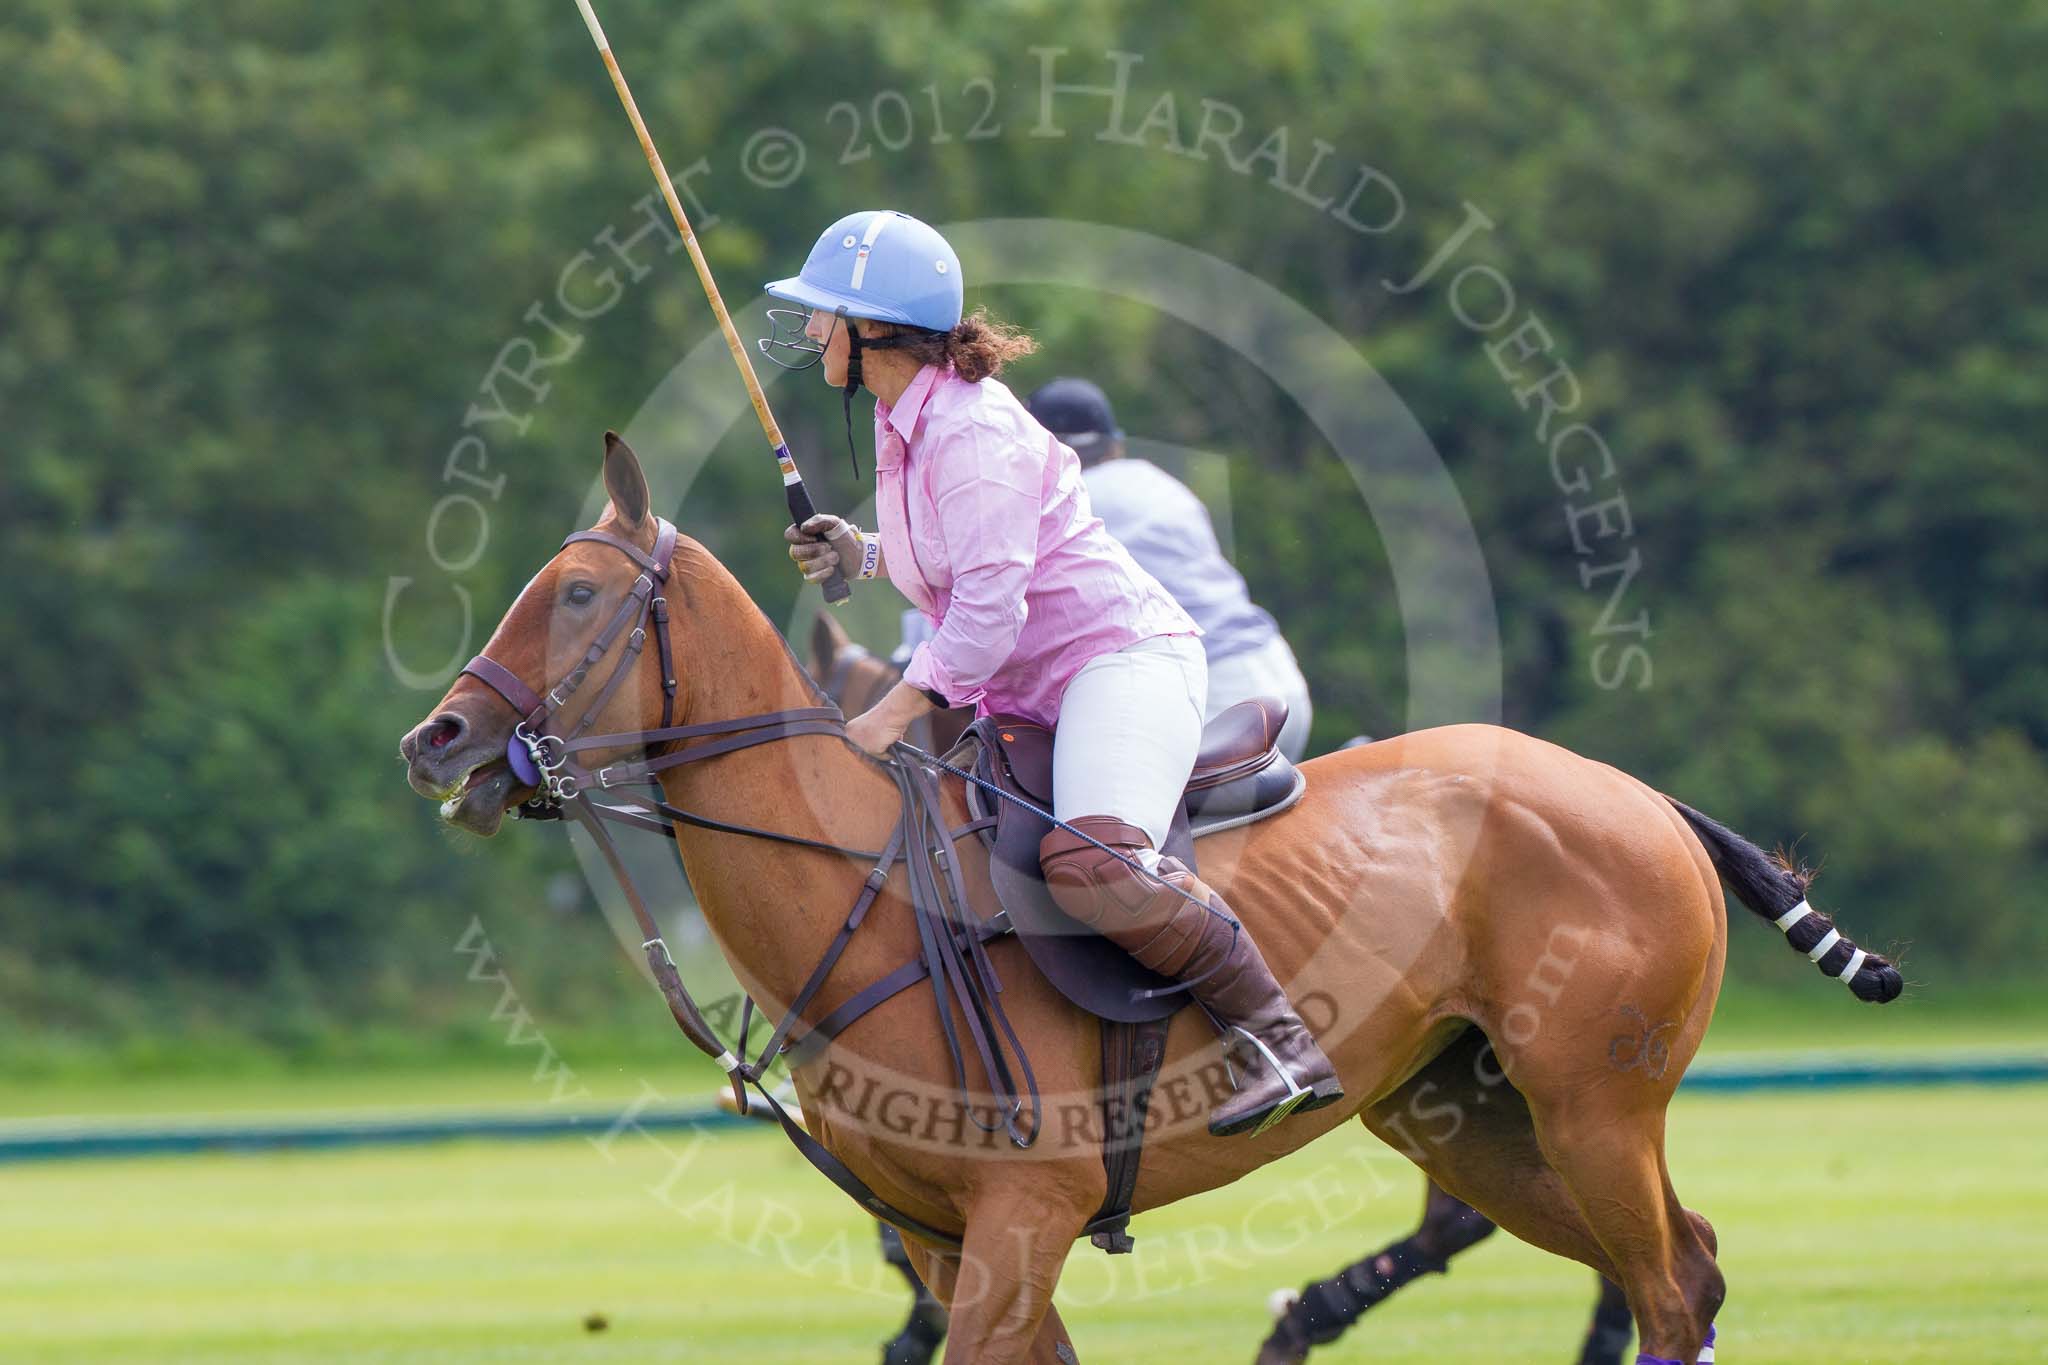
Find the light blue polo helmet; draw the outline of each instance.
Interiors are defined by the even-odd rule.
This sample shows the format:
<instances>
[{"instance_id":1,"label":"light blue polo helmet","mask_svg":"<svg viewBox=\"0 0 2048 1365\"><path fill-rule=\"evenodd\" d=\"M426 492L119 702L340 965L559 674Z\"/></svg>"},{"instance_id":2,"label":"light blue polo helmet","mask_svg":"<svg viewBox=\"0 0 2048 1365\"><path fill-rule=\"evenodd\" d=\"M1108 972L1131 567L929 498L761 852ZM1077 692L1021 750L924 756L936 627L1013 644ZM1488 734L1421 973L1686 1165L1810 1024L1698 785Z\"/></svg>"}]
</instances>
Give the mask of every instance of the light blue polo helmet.
<instances>
[{"instance_id":1,"label":"light blue polo helmet","mask_svg":"<svg viewBox=\"0 0 2048 1365\"><path fill-rule=\"evenodd\" d=\"M850 317L902 324L938 332L950 331L960 322L963 311L963 288L959 258L941 234L921 220L893 210L871 210L852 213L834 223L817 240L798 276L768 283L765 291L777 299Z\"/></svg>"},{"instance_id":2,"label":"light blue polo helmet","mask_svg":"<svg viewBox=\"0 0 2048 1365\"><path fill-rule=\"evenodd\" d=\"M953 331L964 313L959 258L940 233L918 219L894 210L868 210L842 217L818 238L798 276L771 282L764 287L772 297L847 319L875 320L941 334ZM827 346L806 335L807 312L769 309L770 334L757 342L764 357L784 369L805 370L821 360ZM850 456L857 476L860 469L853 434L852 399L863 383L862 351L866 349L899 349L916 338L916 332L863 338L857 329L847 326L848 350L842 400ZM784 360L783 353L801 356L802 360Z\"/></svg>"}]
</instances>

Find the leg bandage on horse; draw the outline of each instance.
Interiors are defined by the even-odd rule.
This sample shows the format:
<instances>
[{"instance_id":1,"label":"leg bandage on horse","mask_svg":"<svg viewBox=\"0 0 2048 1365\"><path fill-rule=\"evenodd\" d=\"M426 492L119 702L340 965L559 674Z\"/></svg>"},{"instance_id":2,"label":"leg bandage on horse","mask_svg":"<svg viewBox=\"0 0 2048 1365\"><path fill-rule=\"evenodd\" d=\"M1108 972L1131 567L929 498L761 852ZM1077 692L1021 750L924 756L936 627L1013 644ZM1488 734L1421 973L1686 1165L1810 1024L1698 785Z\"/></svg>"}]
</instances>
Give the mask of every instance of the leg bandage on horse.
<instances>
[{"instance_id":1,"label":"leg bandage on horse","mask_svg":"<svg viewBox=\"0 0 2048 1365\"><path fill-rule=\"evenodd\" d=\"M1341 1097L1342 1089L1332 1067L1286 998L1256 946L1217 893L1175 858L1156 855L1146 832L1111 816L1083 816L1070 822L1079 833L1056 828L1041 841L1040 856L1051 895L1066 913L1104 935L1148 968L1187 984L1195 999L1254 1044L1260 1061L1238 1093L1211 1112L1210 1129L1217 1136L1260 1130L1297 1109L1318 1108Z\"/></svg>"},{"instance_id":2,"label":"leg bandage on horse","mask_svg":"<svg viewBox=\"0 0 2048 1365\"><path fill-rule=\"evenodd\" d=\"M1698 1365L1714 1365L1714 1357L1715 1327L1710 1324L1703 1344L1696 1358ZM1683 1362L1671 1358L1655 1356L1643 1351L1636 1356L1635 1365L1684 1365Z\"/></svg>"},{"instance_id":3,"label":"leg bandage on horse","mask_svg":"<svg viewBox=\"0 0 2048 1365\"><path fill-rule=\"evenodd\" d=\"M1332 1278L1309 1284L1275 1327L1275 1336L1284 1334L1307 1346L1326 1345L1336 1340L1363 1314L1419 1275L1446 1271L1446 1259L1433 1259L1419 1246L1416 1238L1411 1237L1392 1244L1372 1256L1356 1262Z\"/></svg>"}]
</instances>

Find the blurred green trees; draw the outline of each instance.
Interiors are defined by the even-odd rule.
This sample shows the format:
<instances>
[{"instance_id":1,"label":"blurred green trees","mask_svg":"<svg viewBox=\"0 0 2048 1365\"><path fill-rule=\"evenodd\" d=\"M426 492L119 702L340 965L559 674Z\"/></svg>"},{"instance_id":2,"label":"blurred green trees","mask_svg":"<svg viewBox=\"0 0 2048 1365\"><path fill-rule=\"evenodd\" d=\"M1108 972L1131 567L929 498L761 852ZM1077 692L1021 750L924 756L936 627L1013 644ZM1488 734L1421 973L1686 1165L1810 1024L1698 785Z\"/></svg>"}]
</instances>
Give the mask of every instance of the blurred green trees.
<instances>
[{"instance_id":1,"label":"blurred green trees","mask_svg":"<svg viewBox=\"0 0 2048 1365\"><path fill-rule=\"evenodd\" d=\"M736 308L847 208L891 202L933 221L1057 216L1145 230L1248 269L1348 335L1426 428L1462 492L1496 588L1510 722L1631 770L1753 835L1828 861L1819 894L1865 942L1912 939L1923 977L1996 974L2048 946L2048 577L2045 282L2048 6L1981 3L1300 5L1246 19L1224 3L1003 3L964 14L612 1L605 21L670 165L700 202L704 245ZM684 260L646 238L640 280L595 242L640 226L648 178L571 6L20 1L0 21L0 531L10 816L0 824L0 1017L83 1034L140 1027L136 998L260 1031L271 1021L427 1018L461 983L452 945L475 905L494 906L493 933L577 945L552 956L566 1003L611 986L616 962L593 920L548 922L534 888L572 866L556 832L523 829L460 859L401 779L393 745L439 691L399 683L383 630L391 580L412 578L390 648L428 672L458 644L452 582L471 594L479 633L579 512L604 426L623 426L711 323ZM984 293L1046 343L1014 387L1080 369L1105 383L1129 432L1229 455L1236 552L1256 595L1284 623L1315 685L1320 742L1401 723L1403 634L1377 537L1333 451L1266 378L1189 326L1075 289ZM1595 492L1562 491L1527 403L1443 289L1392 294L1465 219L1469 203L1493 221L1458 261L1494 266L1551 340L1520 378L1562 360L1616 470ZM665 416L674 444L718 440L679 513L781 619L796 597L756 436ZM1197 138L1212 105L1241 118L1240 158L1284 125L1286 178L1327 142L1326 194L1366 162L1400 186L1402 220L1383 234L1354 230ZM776 387L778 410L827 506L856 504L831 395L807 375ZM1062 94L1045 137L1043 59L1072 84L1105 84L1131 51L1126 130L1173 97L1140 146L1105 138L1106 99ZM561 361L499 421L470 416L503 348L523 335ZM488 539L459 573L433 563L429 519L451 491L477 496ZM1648 637L1595 635L1607 593L1581 573L1638 551L1623 618L1646 612ZM1596 560L1574 548L1572 509L1620 493L1633 531ZM495 491L447 481L443 465L466 431L486 440ZM768 128L802 139L801 169L741 168ZM1742 968L1798 980L1776 945L1735 934ZM1617 685L1595 649L1632 639L1647 657ZM602 265L619 267L616 302L592 294Z\"/></svg>"}]
</instances>

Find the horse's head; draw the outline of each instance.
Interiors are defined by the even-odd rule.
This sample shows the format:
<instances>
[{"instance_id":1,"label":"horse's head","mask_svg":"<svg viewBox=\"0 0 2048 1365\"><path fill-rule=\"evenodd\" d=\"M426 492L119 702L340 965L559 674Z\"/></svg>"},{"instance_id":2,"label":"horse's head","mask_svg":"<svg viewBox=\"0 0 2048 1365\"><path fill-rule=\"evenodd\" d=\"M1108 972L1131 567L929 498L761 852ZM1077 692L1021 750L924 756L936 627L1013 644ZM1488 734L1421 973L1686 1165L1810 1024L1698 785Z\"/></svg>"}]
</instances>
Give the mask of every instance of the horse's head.
<instances>
[{"instance_id":1,"label":"horse's head","mask_svg":"<svg viewBox=\"0 0 2048 1365\"><path fill-rule=\"evenodd\" d=\"M873 654L854 640L830 611L819 611L814 621L808 670L834 702L849 716L858 714L874 704L901 678L902 670L886 658Z\"/></svg>"},{"instance_id":2,"label":"horse's head","mask_svg":"<svg viewBox=\"0 0 2048 1365\"><path fill-rule=\"evenodd\" d=\"M651 514L648 484L635 454L618 435L607 433L603 469L610 505L592 532L603 539L573 537L527 584L493 633L485 649L427 716L399 743L410 784L421 795L441 802L443 819L480 836L494 835L508 810L536 795L535 770L513 743L515 727L538 726L536 708L544 708L545 731L556 736L633 732L664 724L664 681L653 639L663 619L644 605L663 591L644 564L656 549L661 523Z\"/></svg>"},{"instance_id":3,"label":"horse's head","mask_svg":"<svg viewBox=\"0 0 2048 1365\"><path fill-rule=\"evenodd\" d=\"M892 660L869 651L852 638L829 611L820 611L814 621L811 642L810 672L833 702L851 717L878 703L903 677L903 667ZM960 708L928 714L914 722L905 738L930 752L943 753L956 746L975 712Z\"/></svg>"}]
</instances>

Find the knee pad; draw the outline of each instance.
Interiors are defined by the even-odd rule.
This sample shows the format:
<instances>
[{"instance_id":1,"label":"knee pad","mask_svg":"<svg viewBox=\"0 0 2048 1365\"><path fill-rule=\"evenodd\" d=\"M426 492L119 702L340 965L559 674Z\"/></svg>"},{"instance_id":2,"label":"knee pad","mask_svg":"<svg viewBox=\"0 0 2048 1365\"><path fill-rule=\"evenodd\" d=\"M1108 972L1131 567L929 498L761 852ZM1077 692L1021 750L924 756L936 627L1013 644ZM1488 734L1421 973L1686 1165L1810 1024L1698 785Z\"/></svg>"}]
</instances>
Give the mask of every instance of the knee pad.
<instances>
[{"instance_id":1,"label":"knee pad","mask_svg":"<svg viewBox=\"0 0 2048 1365\"><path fill-rule=\"evenodd\" d=\"M1116 852L1107 852L1068 830L1055 828L1041 840L1039 855L1048 890L1063 912L1092 927L1103 927L1104 916L1114 908L1122 918L1138 917L1163 890L1155 881L1131 868L1122 858L1142 862L1153 847L1145 831L1109 816L1084 816L1069 822L1077 829Z\"/></svg>"},{"instance_id":2,"label":"knee pad","mask_svg":"<svg viewBox=\"0 0 2048 1365\"><path fill-rule=\"evenodd\" d=\"M1041 841L1040 856L1050 895L1065 913L1113 941L1150 969L1177 978L1201 946L1211 915L1203 906L1212 899L1208 890L1178 859L1156 856L1144 831L1110 817L1085 817L1069 822L1115 852L1108 852L1065 830L1055 829ZM1128 865L1124 857L1152 866L1150 874Z\"/></svg>"}]
</instances>

